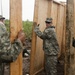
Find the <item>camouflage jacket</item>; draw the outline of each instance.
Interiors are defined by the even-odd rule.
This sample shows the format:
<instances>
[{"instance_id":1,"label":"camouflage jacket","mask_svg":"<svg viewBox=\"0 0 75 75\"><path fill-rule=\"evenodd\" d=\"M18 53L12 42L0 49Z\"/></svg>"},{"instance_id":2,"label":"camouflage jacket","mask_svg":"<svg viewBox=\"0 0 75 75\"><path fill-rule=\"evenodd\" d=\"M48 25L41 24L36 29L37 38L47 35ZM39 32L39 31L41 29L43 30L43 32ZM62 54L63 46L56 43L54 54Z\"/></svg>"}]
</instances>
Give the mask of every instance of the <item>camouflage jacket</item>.
<instances>
[{"instance_id":1,"label":"camouflage jacket","mask_svg":"<svg viewBox=\"0 0 75 75\"><path fill-rule=\"evenodd\" d=\"M22 45L21 41L17 39L18 40L13 41L15 42L11 44L10 39L5 26L1 21L0 24L0 75L3 75L2 71L3 73L2 68L3 68L2 63L5 62L3 63L9 62L7 63L15 61L20 53L22 49Z\"/></svg>"},{"instance_id":2,"label":"camouflage jacket","mask_svg":"<svg viewBox=\"0 0 75 75\"><path fill-rule=\"evenodd\" d=\"M39 30L39 26L36 26L34 30L38 37L41 37L39 38L43 39L43 49L45 53L45 54L50 55L58 55L59 50L59 46L57 40L54 26L51 26L47 28L42 32Z\"/></svg>"},{"instance_id":3,"label":"camouflage jacket","mask_svg":"<svg viewBox=\"0 0 75 75\"><path fill-rule=\"evenodd\" d=\"M21 41L17 39L17 40L14 41L14 43L11 43L10 40L8 33L5 26L1 21L0 24L0 51L1 59L2 59L6 60L7 59L8 62L8 59L6 57L6 59L2 58L5 57L7 56L7 57L13 59L10 61L15 61L20 53L23 47ZM5 56L5 55L6 55L6 56Z\"/></svg>"}]
</instances>

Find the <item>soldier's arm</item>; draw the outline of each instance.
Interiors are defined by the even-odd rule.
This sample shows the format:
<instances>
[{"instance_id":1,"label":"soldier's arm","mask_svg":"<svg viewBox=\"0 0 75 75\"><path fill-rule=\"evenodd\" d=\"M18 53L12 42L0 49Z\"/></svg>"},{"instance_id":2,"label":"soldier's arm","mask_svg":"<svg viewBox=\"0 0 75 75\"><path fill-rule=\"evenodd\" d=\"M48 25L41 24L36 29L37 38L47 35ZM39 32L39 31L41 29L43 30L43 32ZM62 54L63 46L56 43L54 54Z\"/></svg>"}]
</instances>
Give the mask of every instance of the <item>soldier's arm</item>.
<instances>
[{"instance_id":1,"label":"soldier's arm","mask_svg":"<svg viewBox=\"0 0 75 75\"><path fill-rule=\"evenodd\" d=\"M45 39L46 38L46 34L42 32L39 30L39 26L36 26L34 30L34 31L38 37L42 38L40 39Z\"/></svg>"},{"instance_id":2,"label":"soldier's arm","mask_svg":"<svg viewBox=\"0 0 75 75\"><path fill-rule=\"evenodd\" d=\"M11 44L9 37L10 36L6 33L5 33L1 35L0 37L1 41L0 39L0 45L1 49L0 47L1 50L0 50L3 54L1 56L2 61L7 62L12 62L16 60L22 49L22 44L20 40L19 39L15 40L13 44Z\"/></svg>"}]
</instances>

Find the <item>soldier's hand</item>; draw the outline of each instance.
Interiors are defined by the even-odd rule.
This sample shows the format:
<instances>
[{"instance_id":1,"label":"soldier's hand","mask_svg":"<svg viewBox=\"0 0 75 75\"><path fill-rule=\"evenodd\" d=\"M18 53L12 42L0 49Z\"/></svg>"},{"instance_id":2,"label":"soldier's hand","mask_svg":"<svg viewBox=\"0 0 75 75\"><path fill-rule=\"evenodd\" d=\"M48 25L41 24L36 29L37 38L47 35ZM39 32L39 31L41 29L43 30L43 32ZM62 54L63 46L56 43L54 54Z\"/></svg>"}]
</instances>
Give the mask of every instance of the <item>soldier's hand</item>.
<instances>
[{"instance_id":1,"label":"soldier's hand","mask_svg":"<svg viewBox=\"0 0 75 75\"><path fill-rule=\"evenodd\" d=\"M35 28L37 25L37 23L35 22L33 24Z\"/></svg>"},{"instance_id":2,"label":"soldier's hand","mask_svg":"<svg viewBox=\"0 0 75 75\"><path fill-rule=\"evenodd\" d=\"M22 31L21 30L18 34L18 38L23 44L25 41L25 33Z\"/></svg>"}]
</instances>

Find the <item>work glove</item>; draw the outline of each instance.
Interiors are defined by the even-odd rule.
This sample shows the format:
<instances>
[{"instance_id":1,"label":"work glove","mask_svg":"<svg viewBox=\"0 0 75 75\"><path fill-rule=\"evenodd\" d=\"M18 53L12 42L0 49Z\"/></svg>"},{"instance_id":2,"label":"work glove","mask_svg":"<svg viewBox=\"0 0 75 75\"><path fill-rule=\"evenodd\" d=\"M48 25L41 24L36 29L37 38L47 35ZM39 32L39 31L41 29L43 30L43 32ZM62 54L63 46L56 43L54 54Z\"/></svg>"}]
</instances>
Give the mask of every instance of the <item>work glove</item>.
<instances>
[{"instance_id":1,"label":"work glove","mask_svg":"<svg viewBox=\"0 0 75 75\"><path fill-rule=\"evenodd\" d=\"M33 23L34 27L41 25L39 24L38 24L35 22Z\"/></svg>"},{"instance_id":2,"label":"work glove","mask_svg":"<svg viewBox=\"0 0 75 75\"><path fill-rule=\"evenodd\" d=\"M36 31L39 30L39 25L41 25L36 23L36 22L33 23L34 27L34 32L38 32Z\"/></svg>"}]
</instances>

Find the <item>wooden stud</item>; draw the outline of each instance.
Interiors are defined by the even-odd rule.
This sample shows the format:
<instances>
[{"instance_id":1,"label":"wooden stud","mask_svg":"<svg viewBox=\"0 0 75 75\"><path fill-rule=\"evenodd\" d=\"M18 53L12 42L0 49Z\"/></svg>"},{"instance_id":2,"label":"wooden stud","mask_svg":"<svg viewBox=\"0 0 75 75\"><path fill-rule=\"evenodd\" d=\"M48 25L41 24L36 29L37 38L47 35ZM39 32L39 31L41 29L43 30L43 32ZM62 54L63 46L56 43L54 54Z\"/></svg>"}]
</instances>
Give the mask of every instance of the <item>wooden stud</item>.
<instances>
[{"instance_id":1,"label":"wooden stud","mask_svg":"<svg viewBox=\"0 0 75 75\"><path fill-rule=\"evenodd\" d=\"M75 75L75 70L74 72L75 68L75 64L74 66L75 62L74 60L75 58L75 51L72 45L72 39L74 36L74 28L73 30L74 26L74 0L67 0L67 5L66 16L67 14L66 21L66 48L65 46L66 50L65 53L66 51L65 56L65 64L66 62L65 67L66 68L65 71L66 69L65 75Z\"/></svg>"},{"instance_id":2,"label":"wooden stud","mask_svg":"<svg viewBox=\"0 0 75 75\"><path fill-rule=\"evenodd\" d=\"M48 11L47 15L49 16L46 17L52 17L52 12L53 0L49 0L51 1L48 1Z\"/></svg>"},{"instance_id":3,"label":"wooden stud","mask_svg":"<svg viewBox=\"0 0 75 75\"><path fill-rule=\"evenodd\" d=\"M34 13L34 18L33 23L34 21L33 25L32 34L33 39L32 37L32 43L31 54L30 57L31 55L30 66L30 75L33 75L34 73L34 66L35 58L36 46L36 41L37 37L34 31L34 28L38 21L38 6L39 0L35 0L35 6L34 10L35 8Z\"/></svg>"},{"instance_id":4,"label":"wooden stud","mask_svg":"<svg viewBox=\"0 0 75 75\"><path fill-rule=\"evenodd\" d=\"M22 31L22 0L10 0L10 28L11 38L10 38L12 42L15 38L16 38L17 34L21 29ZM14 62L10 64L10 75L22 75L22 52L18 57L18 59Z\"/></svg>"}]
</instances>

